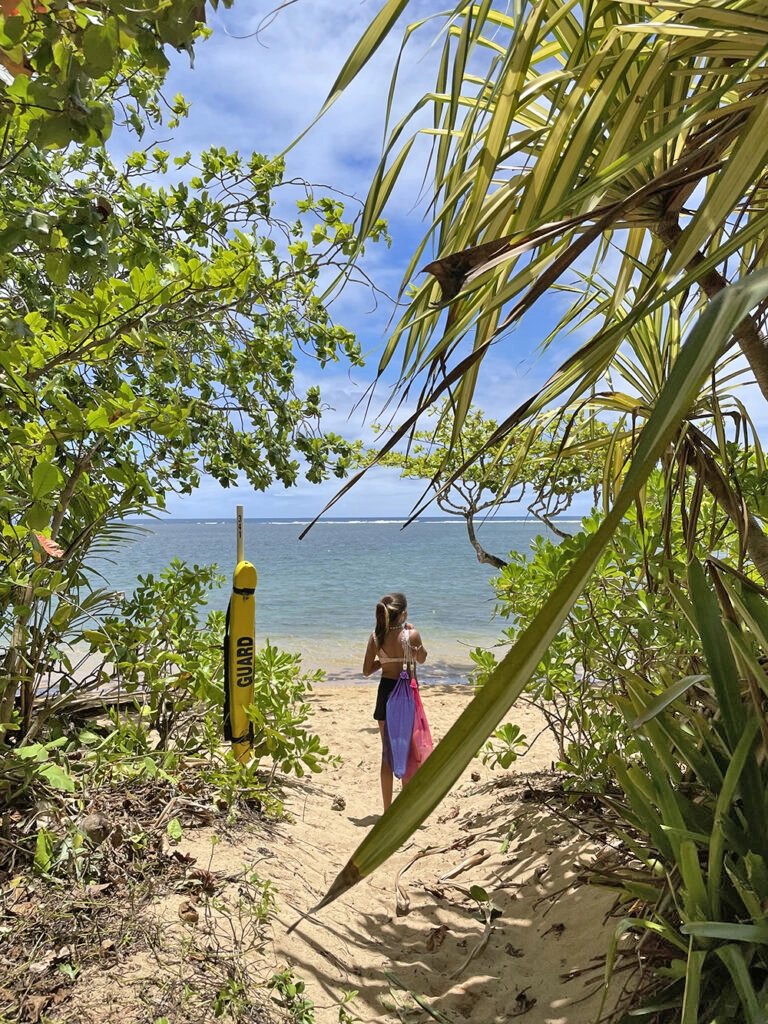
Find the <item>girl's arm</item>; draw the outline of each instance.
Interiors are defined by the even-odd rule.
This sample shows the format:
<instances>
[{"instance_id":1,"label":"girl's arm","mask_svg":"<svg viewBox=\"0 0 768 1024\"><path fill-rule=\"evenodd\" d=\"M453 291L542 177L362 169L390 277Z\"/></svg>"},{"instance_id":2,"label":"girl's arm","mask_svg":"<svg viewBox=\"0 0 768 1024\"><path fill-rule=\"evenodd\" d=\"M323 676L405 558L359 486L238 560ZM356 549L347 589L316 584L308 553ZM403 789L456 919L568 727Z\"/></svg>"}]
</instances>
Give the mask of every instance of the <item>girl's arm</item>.
<instances>
[{"instance_id":1,"label":"girl's arm","mask_svg":"<svg viewBox=\"0 0 768 1024\"><path fill-rule=\"evenodd\" d=\"M363 667L362 671L364 676L369 676L374 672L381 669L381 665L376 655L377 653L373 633L369 638L364 659Z\"/></svg>"},{"instance_id":2,"label":"girl's arm","mask_svg":"<svg viewBox=\"0 0 768 1024\"><path fill-rule=\"evenodd\" d=\"M411 628L410 639L411 650L417 663L422 664L426 661L427 656L427 652L422 643L422 639L418 630Z\"/></svg>"}]
</instances>

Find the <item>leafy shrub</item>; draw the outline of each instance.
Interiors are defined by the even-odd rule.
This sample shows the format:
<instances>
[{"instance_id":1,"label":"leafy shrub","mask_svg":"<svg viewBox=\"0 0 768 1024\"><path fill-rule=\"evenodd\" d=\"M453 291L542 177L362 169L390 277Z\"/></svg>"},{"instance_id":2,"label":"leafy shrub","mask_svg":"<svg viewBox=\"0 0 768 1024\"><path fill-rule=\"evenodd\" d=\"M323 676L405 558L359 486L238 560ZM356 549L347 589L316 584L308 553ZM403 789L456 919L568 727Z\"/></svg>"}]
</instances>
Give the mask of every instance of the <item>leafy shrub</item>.
<instances>
[{"instance_id":1,"label":"leafy shrub","mask_svg":"<svg viewBox=\"0 0 768 1024\"><path fill-rule=\"evenodd\" d=\"M480 755L484 764L493 768L499 767L506 770L528 747L526 737L517 725L510 723L506 723L494 731L491 738L484 747Z\"/></svg>"},{"instance_id":2,"label":"leafy shrub","mask_svg":"<svg viewBox=\"0 0 768 1024\"><path fill-rule=\"evenodd\" d=\"M635 868L603 879L633 908L617 929L617 938L630 931L647 937L645 965L653 972L645 1007L635 1006L634 1013L658 1024L707 1022L742 1024L764 1021L768 982L768 844L765 827L768 775L765 747L768 737L763 706L768 690L765 657L768 652L768 602L755 589L712 568L721 609L699 563L692 563L689 600L680 607L696 624L709 671L677 680L659 695L638 679L616 703L638 737L638 754L629 764L614 756L610 761L624 796L610 803L623 820L622 834L633 858Z\"/></svg>"},{"instance_id":3,"label":"leafy shrub","mask_svg":"<svg viewBox=\"0 0 768 1024\"><path fill-rule=\"evenodd\" d=\"M628 680L641 680L650 686L662 666L672 673L692 674L698 671L697 640L691 625L680 617L669 582L686 578L682 527L662 517L661 504L648 502L640 515L637 510L626 517L603 554L585 590L569 612L562 630L554 639L528 685L526 695L541 710L559 746L559 768L569 775L566 785L586 791L602 791L612 779L607 756L631 757L637 753L637 739L627 728L612 698L624 693ZM535 538L532 554L512 552L508 564L493 582L497 598L497 615L513 621L504 631L504 640L513 644L600 524L599 516L594 514L582 520L582 532L556 543L545 537ZM479 687L497 664L493 652L475 651L472 656L478 667L473 679Z\"/></svg>"},{"instance_id":4,"label":"leafy shrub","mask_svg":"<svg viewBox=\"0 0 768 1024\"><path fill-rule=\"evenodd\" d=\"M223 644L225 620L223 612L210 612L203 627L198 616L208 590L223 580L214 567L189 567L175 559L159 576L141 577L135 594L122 606L120 618L107 621L102 640L95 634L103 649L114 648L120 658L115 667L121 682L129 692L140 692L144 722L134 736L137 752L146 753L149 729L153 732L156 747L216 756L222 747L221 712L223 704ZM282 652L268 643L255 656L253 705L247 710L255 732L253 752L256 763L268 756L278 770L303 776L306 771L319 772L329 753L306 728L312 710L303 698L323 673L301 674L299 655ZM119 740L126 743L130 728L123 725Z\"/></svg>"},{"instance_id":5,"label":"leafy shrub","mask_svg":"<svg viewBox=\"0 0 768 1024\"><path fill-rule=\"evenodd\" d=\"M314 683L325 677L321 670L307 676L300 673L300 656L280 651L267 642L263 649L256 653L254 676L254 702L247 710L248 718L254 723L255 739L253 751L256 761L268 755L276 768L285 773L293 773L302 778L306 770L317 774L328 761L328 748L321 745L319 738L306 730L311 712L310 706L304 699Z\"/></svg>"},{"instance_id":6,"label":"leafy shrub","mask_svg":"<svg viewBox=\"0 0 768 1024\"><path fill-rule=\"evenodd\" d=\"M319 772L328 760L328 750L308 728L311 710L304 697L324 674L302 675L299 655L280 651L268 643L256 656L254 702L248 712L255 727L254 760L245 768L222 757L223 655L224 613L211 611L203 624L199 617L208 591L223 580L214 567L188 566L176 559L158 575L141 576L134 595L122 601L117 613L106 618L99 628L84 631L92 653L104 659L100 672L125 694L134 694L135 706L127 712L113 709L97 724L80 726L68 717L66 695L57 699L58 714L46 723L53 740L45 744L29 744L6 755L0 776L0 794L16 799L26 791L55 788L75 791L78 773L94 780L173 779L183 755L202 756L208 763L199 767L208 781L216 785L229 804L252 795L262 800L265 782L257 776L261 760L271 758L272 769L303 776L306 772ZM71 774L70 758L76 757L79 772Z\"/></svg>"}]
</instances>

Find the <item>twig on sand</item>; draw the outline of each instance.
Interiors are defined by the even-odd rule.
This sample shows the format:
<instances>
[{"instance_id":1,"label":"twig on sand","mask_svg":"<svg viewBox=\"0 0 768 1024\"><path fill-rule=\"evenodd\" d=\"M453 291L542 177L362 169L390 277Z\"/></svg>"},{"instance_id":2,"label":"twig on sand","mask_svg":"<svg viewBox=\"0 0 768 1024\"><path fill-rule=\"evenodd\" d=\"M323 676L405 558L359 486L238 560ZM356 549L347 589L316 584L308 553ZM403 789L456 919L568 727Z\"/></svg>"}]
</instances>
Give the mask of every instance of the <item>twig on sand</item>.
<instances>
[{"instance_id":1,"label":"twig on sand","mask_svg":"<svg viewBox=\"0 0 768 1024\"><path fill-rule=\"evenodd\" d=\"M488 859L490 855L483 847L474 854L467 858L454 868L440 877L437 884L443 883L470 868L478 865Z\"/></svg>"},{"instance_id":2,"label":"twig on sand","mask_svg":"<svg viewBox=\"0 0 768 1024\"><path fill-rule=\"evenodd\" d=\"M435 1020L443 1024L453 1024L452 1020L440 1011L432 1008L424 997L419 995L410 989L391 971L385 969L384 973L391 985L400 990L405 992L427 1013Z\"/></svg>"},{"instance_id":3,"label":"twig on sand","mask_svg":"<svg viewBox=\"0 0 768 1024\"><path fill-rule=\"evenodd\" d=\"M490 908L487 909L483 908L485 923L484 931L479 941L470 952L462 964L448 976L452 979L457 979L475 957L481 953L487 944L493 928L492 923L492 916Z\"/></svg>"},{"instance_id":4,"label":"twig on sand","mask_svg":"<svg viewBox=\"0 0 768 1024\"><path fill-rule=\"evenodd\" d=\"M446 853L452 850L464 848L466 841L466 836L441 847L428 847L418 852L398 873L395 880L396 910L396 916L405 916L410 910L410 900L405 887L401 882L402 876L419 860L426 856ZM481 850L473 857L469 858L442 878L441 880L451 877L475 863L479 863L490 855Z\"/></svg>"}]
</instances>

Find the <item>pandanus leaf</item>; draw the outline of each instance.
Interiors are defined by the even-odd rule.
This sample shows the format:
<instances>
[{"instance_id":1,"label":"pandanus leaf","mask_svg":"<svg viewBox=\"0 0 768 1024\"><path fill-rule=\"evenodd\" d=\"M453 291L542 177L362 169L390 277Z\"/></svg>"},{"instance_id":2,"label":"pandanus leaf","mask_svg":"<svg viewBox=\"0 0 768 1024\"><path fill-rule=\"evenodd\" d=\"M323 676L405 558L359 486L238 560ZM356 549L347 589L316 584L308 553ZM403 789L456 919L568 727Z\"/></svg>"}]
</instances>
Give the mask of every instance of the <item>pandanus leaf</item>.
<instances>
[{"instance_id":1,"label":"pandanus leaf","mask_svg":"<svg viewBox=\"0 0 768 1024\"><path fill-rule=\"evenodd\" d=\"M708 305L683 347L653 412L639 438L636 451L615 504L559 583L557 588L410 783L404 789L352 855L314 911L329 904L382 864L407 840L445 796L523 690L591 574L603 550L682 421L733 329L753 306L768 293L768 272L763 270L720 292Z\"/></svg>"},{"instance_id":2,"label":"pandanus leaf","mask_svg":"<svg viewBox=\"0 0 768 1024\"><path fill-rule=\"evenodd\" d=\"M692 603L718 704L722 725L721 731L732 760L742 740L747 724L747 709L742 700L741 677L715 594L708 585L703 568L695 559L689 566L689 581ZM740 782L740 792L745 806L745 818L749 828L747 838L749 847L764 855L768 853L768 843L762 823L763 811L763 789L758 766L754 759L747 759L744 765Z\"/></svg>"},{"instance_id":3,"label":"pandanus leaf","mask_svg":"<svg viewBox=\"0 0 768 1024\"><path fill-rule=\"evenodd\" d=\"M692 942L687 961L684 996L681 1011L680 1024L699 1024L699 1006L702 969L707 955L705 950L694 949Z\"/></svg>"},{"instance_id":4,"label":"pandanus leaf","mask_svg":"<svg viewBox=\"0 0 768 1024\"><path fill-rule=\"evenodd\" d=\"M720 908L720 890L723 866L726 849L726 839L725 824L738 790L742 783L745 765L752 749L760 724L758 717L753 715L748 721L741 739L735 750L727 770L715 809L715 819L709 845L708 884L713 917L718 915Z\"/></svg>"},{"instance_id":5,"label":"pandanus leaf","mask_svg":"<svg viewBox=\"0 0 768 1024\"><path fill-rule=\"evenodd\" d=\"M736 664L722 621L720 608L714 595L707 583L703 568L695 559L689 567L689 584L695 618L709 668L721 715L726 738L731 750L738 744L744 723L744 709L742 704Z\"/></svg>"},{"instance_id":6,"label":"pandanus leaf","mask_svg":"<svg viewBox=\"0 0 768 1024\"><path fill-rule=\"evenodd\" d=\"M655 718L667 707L685 693L693 686L708 680L708 675L690 675L682 678L666 689L631 722L631 729L637 730L646 723Z\"/></svg>"},{"instance_id":7,"label":"pandanus leaf","mask_svg":"<svg viewBox=\"0 0 768 1024\"><path fill-rule=\"evenodd\" d=\"M722 939L747 943L756 943L764 944L768 943L768 925L750 925L717 921L704 921L700 922L691 922L681 926L681 933L699 938L707 938Z\"/></svg>"},{"instance_id":8,"label":"pandanus leaf","mask_svg":"<svg viewBox=\"0 0 768 1024\"><path fill-rule=\"evenodd\" d=\"M768 1013L761 1007L751 979L743 948L733 944L717 947L716 953L727 967L739 997L744 1014L745 1024L768 1024ZM745 928L750 926L736 926L736 928ZM763 938L759 941L765 942L767 938ZM738 939L737 935L732 936Z\"/></svg>"}]
</instances>

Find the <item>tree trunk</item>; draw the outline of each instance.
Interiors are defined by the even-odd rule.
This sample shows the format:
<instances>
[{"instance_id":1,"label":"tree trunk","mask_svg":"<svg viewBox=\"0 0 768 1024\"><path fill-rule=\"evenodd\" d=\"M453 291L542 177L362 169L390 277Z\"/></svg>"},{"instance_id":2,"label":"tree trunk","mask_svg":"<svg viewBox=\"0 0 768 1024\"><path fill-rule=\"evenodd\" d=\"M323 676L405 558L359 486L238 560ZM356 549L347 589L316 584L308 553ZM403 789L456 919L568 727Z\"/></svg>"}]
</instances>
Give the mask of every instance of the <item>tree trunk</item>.
<instances>
[{"instance_id":1,"label":"tree trunk","mask_svg":"<svg viewBox=\"0 0 768 1024\"><path fill-rule=\"evenodd\" d=\"M696 447L696 470L702 482L721 508L735 525L745 540L745 547L753 564L762 577L764 583L768 586L768 539L756 519L749 511L743 501L730 486L712 456L699 447Z\"/></svg>"},{"instance_id":2,"label":"tree trunk","mask_svg":"<svg viewBox=\"0 0 768 1024\"><path fill-rule=\"evenodd\" d=\"M478 561L484 564L488 564L500 569L506 566L507 562L496 556L485 551L477 539L474 528L473 516L471 512L465 513L465 517L469 539L476 552Z\"/></svg>"},{"instance_id":3,"label":"tree trunk","mask_svg":"<svg viewBox=\"0 0 768 1024\"><path fill-rule=\"evenodd\" d=\"M732 334L748 362L763 396L768 402L768 340L762 336L752 315L747 315L737 326ZM671 217L657 223L652 231L671 253L682 234L678 220ZM711 298L726 287L729 282L717 271L713 269L703 274L699 279L699 284L707 297ZM686 267L686 271L693 271L705 261L704 254L697 252Z\"/></svg>"},{"instance_id":4,"label":"tree trunk","mask_svg":"<svg viewBox=\"0 0 768 1024\"><path fill-rule=\"evenodd\" d=\"M0 670L0 742L4 742L5 734L4 727L10 722L14 707L17 692L21 691L22 699L22 709L25 720L24 730L29 727L27 719L31 719L32 691L32 682L29 669L24 657L24 640L25 632L21 617L17 614L14 623L10 644ZM15 604L31 608L33 588L27 585L21 592Z\"/></svg>"}]
</instances>

